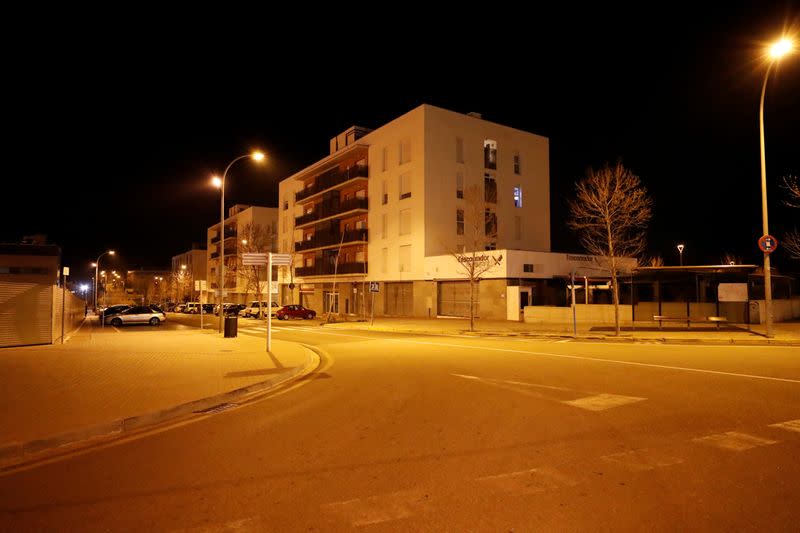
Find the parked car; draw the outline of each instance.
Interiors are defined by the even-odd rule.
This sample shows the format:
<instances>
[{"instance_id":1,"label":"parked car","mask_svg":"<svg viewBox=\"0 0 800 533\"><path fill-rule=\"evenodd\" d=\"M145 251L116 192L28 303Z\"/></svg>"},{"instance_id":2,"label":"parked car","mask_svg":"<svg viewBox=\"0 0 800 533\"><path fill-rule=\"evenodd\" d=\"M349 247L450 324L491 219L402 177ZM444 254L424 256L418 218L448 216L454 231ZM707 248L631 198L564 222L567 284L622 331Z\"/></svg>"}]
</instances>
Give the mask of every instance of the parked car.
<instances>
[{"instance_id":1,"label":"parked car","mask_svg":"<svg viewBox=\"0 0 800 533\"><path fill-rule=\"evenodd\" d=\"M299 305L286 305L277 310L276 317L281 320L286 320L290 318L312 319L316 316L316 312Z\"/></svg>"},{"instance_id":2,"label":"parked car","mask_svg":"<svg viewBox=\"0 0 800 533\"><path fill-rule=\"evenodd\" d=\"M183 312L186 306L186 304L184 303L179 303L175 305L173 309L173 312L179 313Z\"/></svg>"},{"instance_id":3,"label":"parked car","mask_svg":"<svg viewBox=\"0 0 800 533\"><path fill-rule=\"evenodd\" d=\"M117 314L112 316L107 316L104 323L119 327L125 324L148 323L155 326L166 320L166 314L162 311L155 311L148 306L134 306L124 310Z\"/></svg>"},{"instance_id":4,"label":"parked car","mask_svg":"<svg viewBox=\"0 0 800 533\"><path fill-rule=\"evenodd\" d=\"M260 302L260 308L259 305L259 301L252 301L249 306L240 312L240 316L256 318L265 316L266 309L268 306L268 302L264 301ZM273 301L272 304L272 316L276 316L275 315L279 307L277 303Z\"/></svg>"},{"instance_id":5,"label":"parked car","mask_svg":"<svg viewBox=\"0 0 800 533\"><path fill-rule=\"evenodd\" d=\"M225 303L223 304L225 316L238 316L241 311L248 307L244 304ZM219 315L219 306L216 306L214 312L215 315Z\"/></svg>"},{"instance_id":6,"label":"parked car","mask_svg":"<svg viewBox=\"0 0 800 533\"><path fill-rule=\"evenodd\" d=\"M126 309L130 308L131 306L127 304L118 304L120 305L115 305L107 307L101 310L100 311L100 315L104 318L118 314Z\"/></svg>"},{"instance_id":7,"label":"parked car","mask_svg":"<svg viewBox=\"0 0 800 533\"><path fill-rule=\"evenodd\" d=\"M199 313L200 311L200 303L198 302L187 302L183 311L184 313L195 314Z\"/></svg>"},{"instance_id":8,"label":"parked car","mask_svg":"<svg viewBox=\"0 0 800 533\"><path fill-rule=\"evenodd\" d=\"M211 303L203 303L202 305L202 309L204 314L209 314L213 313L215 305Z\"/></svg>"}]
</instances>

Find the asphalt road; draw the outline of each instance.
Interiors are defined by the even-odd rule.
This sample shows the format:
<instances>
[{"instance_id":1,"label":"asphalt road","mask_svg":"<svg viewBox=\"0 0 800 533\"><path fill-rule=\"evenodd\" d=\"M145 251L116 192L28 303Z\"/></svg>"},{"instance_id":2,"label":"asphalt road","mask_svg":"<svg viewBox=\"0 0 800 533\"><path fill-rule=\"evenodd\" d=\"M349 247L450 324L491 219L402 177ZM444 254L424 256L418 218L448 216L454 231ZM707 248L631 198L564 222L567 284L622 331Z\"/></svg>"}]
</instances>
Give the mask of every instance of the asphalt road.
<instances>
[{"instance_id":1,"label":"asphalt road","mask_svg":"<svg viewBox=\"0 0 800 533\"><path fill-rule=\"evenodd\" d=\"M314 345L324 356L323 366L306 379L263 400L0 477L0 530L27 531L57 530L268 531L797 531L800 515L800 361L796 348L713 347L415 336L326 329L308 322L276 323L275 337ZM239 334L263 336L263 325L240 320ZM171 322L189 324L192 317Z\"/></svg>"}]
</instances>

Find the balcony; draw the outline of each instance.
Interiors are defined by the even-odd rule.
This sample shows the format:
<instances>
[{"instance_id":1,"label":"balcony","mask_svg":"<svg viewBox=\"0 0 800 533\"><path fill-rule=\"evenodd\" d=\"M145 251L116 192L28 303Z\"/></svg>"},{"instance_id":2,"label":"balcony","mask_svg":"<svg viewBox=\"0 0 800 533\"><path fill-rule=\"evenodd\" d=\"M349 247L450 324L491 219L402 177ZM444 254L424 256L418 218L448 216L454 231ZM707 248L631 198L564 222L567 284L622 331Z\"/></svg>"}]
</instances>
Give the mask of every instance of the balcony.
<instances>
[{"instance_id":1,"label":"balcony","mask_svg":"<svg viewBox=\"0 0 800 533\"><path fill-rule=\"evenodd\" d=\"M226 228L225 231L225 239L227 239L231 237L236 237L237 235L237 229L235 228ZM219 233L217 233L217 235L211 239L211 243L213 244L219 242L220 238Z\"/></svg>"},{"instance_id":2,"label":"balcony","mask_svg":"<svg viewBox=\"0 0 800 533\"><path fill-rule=\"evenodd\" d=\"M313 185L295 193L295 201L298 202L317 194L357 178L368 178L368 165L353 165L342 171L336 169L326 172L316 177Z\"/></svg>"},{"instance_id":3,"label":"balcony","mask_svg":"<svg viewBox=\"0 0 800 533\"><path fill-rule=\"evenodd\" d=\"M336 269L334 263L322 263L307 267L299 267L294 270L297 277L303 277L333 275L336 270L337 275L350 274L364 274L368 272L368 262L362 262L340 263Z\"/></svg>"},{"instance_id":4,"label":"balcony","mask_svg":"<svg viewBox=\"0 0 800 533\"><path fill-rule=\"evenodd\" d=\"M299 252L318 248L322 248L330 246L338 246L340 243L345 244L355 242L368 242L368 229L358 229L344 232L344 234L333 234L315 235L310 239L295 243L295 251Z\"/></svg>"},{"instance_id":5,"label":"balcony","mask_svg":"<svg viewBox=\"0 0 800 533\"><path fill-rule=\"evenodd\" d=\"M314 211L295 218L295 226L296 228L312 222L321 220L352 211L357 210L368 210L368 198L353 198L348 200L340 202L321 203L315 206Z\"/></svg>"}]
</instances>

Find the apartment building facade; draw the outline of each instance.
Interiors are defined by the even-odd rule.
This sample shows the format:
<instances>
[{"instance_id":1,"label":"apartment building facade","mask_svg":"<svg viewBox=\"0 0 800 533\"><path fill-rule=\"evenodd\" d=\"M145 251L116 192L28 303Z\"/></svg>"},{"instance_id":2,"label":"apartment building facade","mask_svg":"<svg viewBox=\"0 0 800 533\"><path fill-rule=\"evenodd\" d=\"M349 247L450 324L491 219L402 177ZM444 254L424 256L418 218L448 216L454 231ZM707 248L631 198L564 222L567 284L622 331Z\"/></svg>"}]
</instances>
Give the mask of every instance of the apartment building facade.
<instances>
[{"instance_id":1,"label":"apartment building facade","mask_svg":"<svg viewBox=\"0 0 800 533\"><path fill-rule=\"evenodd\" d=\"M257 298L257 291L262 291L262 299L266 298L266 268L261 268L258 272L258 287L244 273L240 260L240 254L244 251L276 252L278 226L278 209L251 205L238 204L229 208L227 217L224 222L224 231L219 223L207 229L207 257L206 290L201 294L202 302L219 303L218 280L221 250L224 251L224 302L237 303L247 303Z\"/></svg>"},{"instance_id":2,"label":"apartment building facade","mask_svg":"<svg viewBox=\"0 0 800 533\"><path fill-rule=\"evenodd\" d=\"M433 273L426 263L432 258L459 251L512 249L550 252L549 165L547 138L487 121L475 114L466 115L424 104L372 132L355 126L330 140L330 155L282 181L279 187L279 251L292 254L294 267L279 270L282 303L300 303L317 310L359 315L372 309L368 281L380 282L373 306L376 315L400 316L459 315L452 294L464 295L465 276L457 266ZM487 301L483 317L506 318L506 310L494 312ZM507 279L503 283L519 286L524 281ZM478 239L470 229L480 228Z\"/></svg>"},{"instance_id":3,"label":"apartment building facade","mask_svg":"<svg viewBox=\"0 0 800 533\"><path fill-rule=\"evenodd\" d=\"M207 266L208 252L200 246L196 245L190 250L172 257L171 266L172 285L176 294L170 296L175 297L177 302L198 301L201 295L200 287L206 284L208 267Z\"/></svg>"}]
</instances>

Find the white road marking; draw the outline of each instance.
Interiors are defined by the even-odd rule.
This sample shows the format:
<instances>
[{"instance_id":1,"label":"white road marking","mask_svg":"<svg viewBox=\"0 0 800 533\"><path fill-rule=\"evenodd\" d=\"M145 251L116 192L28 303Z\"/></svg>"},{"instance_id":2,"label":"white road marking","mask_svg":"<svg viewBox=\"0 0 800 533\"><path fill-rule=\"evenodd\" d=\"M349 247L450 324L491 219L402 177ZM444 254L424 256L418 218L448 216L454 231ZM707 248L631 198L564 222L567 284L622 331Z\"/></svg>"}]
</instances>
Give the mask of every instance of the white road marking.
<instances>
[{"instance_id":1,"label":"white road marking","mask_svg":"<svg viewBox=\"0 0 800 533\"><path fill-rule=\"evenodd\" d=\"M380 523L406 518L415 514L431 510L428 494L421 490L409 490L375 496L325 504L321 505L322 510L338 514L350 522L352 526L362 526Z\"/></svg>"},{"instance_id":2,"label":"white road marking","mask_svg":"<svg viewBox=\"0 0 800 533\"><path fill-rule=\"evenodd\" d=\"M575 486L577 482L560 472L552 468L543 467L489 476L480 477L475 480L489 483L505 491L526 494L539 493L568 486Z\"/></svg>"},{"instance_id":3,"label":"white road marking","mask_svg":"<svg viewBox=\"0 0 800 533\"><path fill-rule=\"evenodd\" d=\"M727 433L718 434L692 439L693 442L708 444L720 448L735 451L743 451L757 447L775 444L779 441L759 437L743 433L735 432L725 432Z\"/></svg>"},{"instance_id":4,"label":"white road marking","mask_svg":"<svg viewBox=\"0 0 800 533\"><path fill-rule=\"evenodd\" d=\"M568 401L562 401L562 403L587 410L594 411L601 411L646 400L646 398L625 396L605 393Z\"/></svg>"},{"instance_id":5,"label":"white road marking","mask_svg":"<svg viewBox=\"0 0 800 533\"><path fill-rule=\"evenodd\" d=\"M784 422L774 424L770 424L769 427L775 427L795 432L800 432L800 419L795 419L797 420L792 420Z\"/></svg>"},{"instance_id":6,"label":"white road marking","mask_svg":"<svg viewBox=\"0 0 800 533\"><path fill-rule=\"evenodd\" d=\"M618 464L631 471L638 472L653 470L657 468L681 464L684 462L682 459L676 458L657 451L645 449L634 450L602 456L601 460L615 464Z\"/></svg>"},{"instance_id":7,"label":"white road marking","mask_svg":"<svg viewBox=\"0 0 800 533\"><path fill-rule=\"evenodd\" d=\"M451 375L467 379L477 380L488 384L501 383L530 387L543 388L564 391L572 391L572 389L562 387L514 381L488 378L483 378L476 376L466 375L455 373L451 373Z\"/></svg>"},{"instance_id":8,"label":"white road marking","mask_svg":"<svg viewBox=\"0 0 800 533\"><path fill-rule=\"evenodd\" d=\"M636 366L709 374L789 383L800 384L800 379L785 378L703 369L630 361L617 360L594 357L512 349L460 344L441 343L429 341L421 341L406 339L385 339L360 335L345 334L328 332L317 332L321 334L357 338L368 340L416 344L466 349L535 355L557 358L579 360L602 363Z\"/></svg>"}]
</instances>

